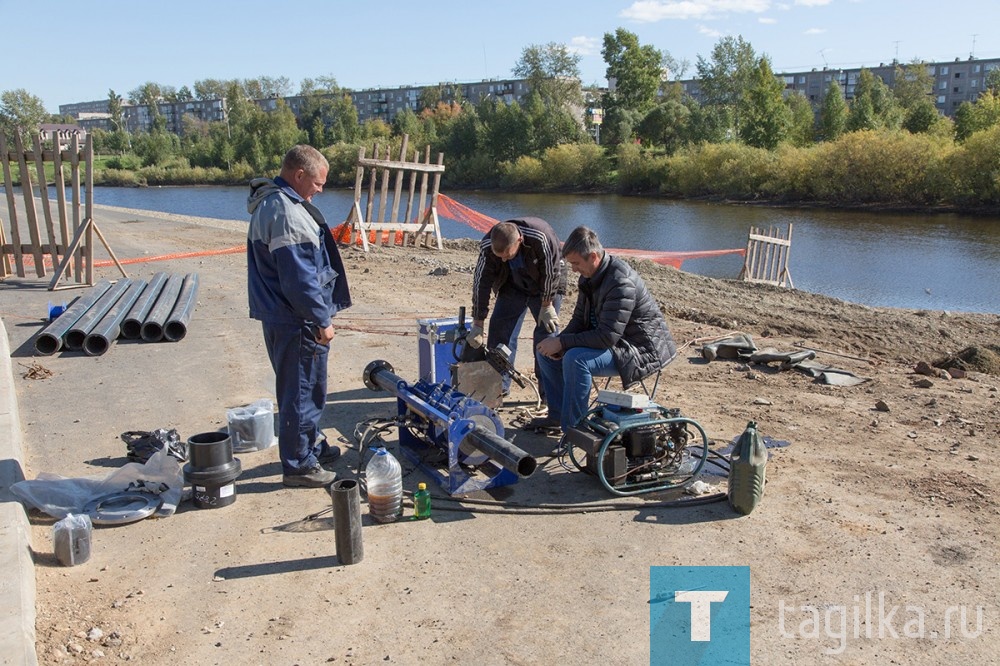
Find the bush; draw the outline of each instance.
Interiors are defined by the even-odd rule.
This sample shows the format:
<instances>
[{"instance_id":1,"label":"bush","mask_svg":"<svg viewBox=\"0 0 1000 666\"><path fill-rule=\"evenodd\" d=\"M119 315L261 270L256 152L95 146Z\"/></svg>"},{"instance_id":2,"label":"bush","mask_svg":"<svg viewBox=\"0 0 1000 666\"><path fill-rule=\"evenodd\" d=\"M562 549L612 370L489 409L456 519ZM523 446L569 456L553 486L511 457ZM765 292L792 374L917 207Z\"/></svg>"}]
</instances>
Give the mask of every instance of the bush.
<instances>
[{"instance_id":1,"label":"bush","mask_svg":"<svg viewBox=\"0 0 1000 666\"><path fill-rule=\"evenodd\" d=\"M521 156L513 162L505 162L501 164L502 178L502 186L516 190L538 190L544 188L545 177L541 161L536 158L528 156Z\"/></svg>"},{"instance_id":2,"label":"bush","mask_svg":"<svg viewBox=\"0 0 1000 666\"><path fill-rule=\"evenodd\" d=\"M121 170L136 171L142 166L140 158L133 154L127 154L125 155L109 157L105 163L108 169Z\"/></svg>"},{"instance_id":3,"label":"bush","mask_svg":"<svg viewBox=\"0 0 1000 666\"><path fill-rule=\"evenodd\" d=\"M820 148L821 156L815 162L813 182L817 199L838 203L894 203L925 204L936 203L948 195L937 177L928 181L928 176L937 172L937 163L947 154L946 145L941 139L928 135L894 131L863 130L846 134Z\"/></svg>"},{"instance_id":4,"label":"bush","mask_svg":"<svg viewBox=\"0 0 1000 666\"><path fill-rule=\"evenodd\" d=\"M541 162L545 185L551 189L593 189L606 185L608 181L608 165L602 148L592 143L582 143L580 144L564 144L547 149L544 153Z\"/></svg>"},{"instance_id":5,"label":"bush","mask_svg":"<svg viewBox=\"0 0 1000 666\"><path fill-rule=\"evenodd\" d=\"M756 148L737 143L701 144L695 147L683 149L667 160L668 170L664 188L666 192L689 196L713 195L747 200L759 198L765 190L764 184L775 181L776 159L774 153L762 148Z\"/></svg>"},{"instance_id":6,"label":"bush","mask_svg":"<svg viewBox=\"0 0 1000 666\"><path fill-rule=\"evenodd\" d=\"M949 156L942 170L954 176L954 197L957 203L979 206L984 205L1000 205L1000 126L996 126L974 133Z\"/></svg>"},{"instance_id":7,"label":"bush","mask_svg":"<svg viewBox=\"0 0 1000 666\"><path fill-rule=\"evenodd\" d=\"M621 143L616 150L616 157L618 165L616 186L618 191L625 193L658 193L667 178L668 163L665 156L655 156L652 152L632 143Z\"/></svg>"}]
</instances>

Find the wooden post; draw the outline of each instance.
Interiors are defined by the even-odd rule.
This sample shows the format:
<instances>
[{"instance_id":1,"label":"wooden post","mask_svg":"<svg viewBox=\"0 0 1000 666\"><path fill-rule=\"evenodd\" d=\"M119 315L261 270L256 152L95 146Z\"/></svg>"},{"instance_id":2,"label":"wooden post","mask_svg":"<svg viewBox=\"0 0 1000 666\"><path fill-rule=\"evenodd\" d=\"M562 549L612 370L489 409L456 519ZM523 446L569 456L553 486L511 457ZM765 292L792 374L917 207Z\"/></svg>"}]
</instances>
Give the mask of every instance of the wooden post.
<instances>
[{"instance_id":1,"label":"wooden post","mask_svg":"<svg viewBox=\"0 0 1000 666\"><path fill-rule=\"evenodd\" d=\"M56 186L56 194L59 223L61 250L64 252L70 241L66 207L65 184L62 161L61 150L57 141L53 151L54 178Z\"/></svg>"},{"instance_id":2,"label":"wooden post","mask_svg":"<svg viewBox=\"0 0 1000 666\"><path fill-rule=\"evenodd\" d=\"M33 187L27 165L23 143L19 133L15 132L15 143L21 180L21 185L30 239L32 247L31 251L34 259L36 276L41 277L46 276L34 199Z\"/></svg>"},{"instance_id":3,"label":"wooden post","mask_svg":"<svg viewBox=\"0 0 1000 666\"><path fill-rule=\"evenodd\" d=\"M8 144L4 133L0 131L0 150L5 186L5 190L11 227L11 240L17 277L25 277L20 232L13 187L12 173L10 168Z\"/></svg>"}]
</instances>

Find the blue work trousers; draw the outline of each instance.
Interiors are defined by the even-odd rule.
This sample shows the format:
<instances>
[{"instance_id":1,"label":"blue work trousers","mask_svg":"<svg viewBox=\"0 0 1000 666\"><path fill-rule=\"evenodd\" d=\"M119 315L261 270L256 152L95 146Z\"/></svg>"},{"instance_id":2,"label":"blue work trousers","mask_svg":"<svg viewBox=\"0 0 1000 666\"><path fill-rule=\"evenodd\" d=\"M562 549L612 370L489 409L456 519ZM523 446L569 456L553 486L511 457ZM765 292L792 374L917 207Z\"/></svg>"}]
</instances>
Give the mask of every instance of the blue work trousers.
<instances>
[{"instance_id":1,"label":"blue work trousers","mask_svg":"<svg viewBox=\"0 0 1000 666\"><path fill-rule=\"evenodd\" d=\"M515 361L518 343L518 337L527 311L530 311L534 319L532 352L540 341L551 334L537 323L541 307L541 295L532 295L508 285L503 285L497 294L488 328L487 347L493 349L499 344L504 344L511 350L510 361L513 366ZM510 375L503 375L502 388L505 393L509 391L511 380ZM563 295L556 295L552 302L558 314ZM535 376L540 378L537 360L534 366ZM540 386L541 395L545 397L545 390Z\"/></svg>"},{"instance_id":2,"label":"blue work trousers","mask_svg":"<svg viewBox=\"0 0 1000 666\"><path fill-rule=\"evenodd\" d=\"M618 372L611 351L577 346L566 351L561 359L551 359L536 352L535 356L541 373L541 380L548 397L549 417L559 420L563 432L575 425L585 416L588 410L592 380L594 376L616 376Z\"/></svg>"},{"instance_id":3,"label":"blue work trousers","mask_svg":"<svg viewBox=\"0 0 1000 666\"><path fill-rule=\"evenodd\" d=\"M278 431L279 453L284 474L302 474L318 463L317 457L321 444L319 422L326 403L327 391L327 374L329 347L317 342L311 328L304 325L271 324L264 322L263 326L264 342L275 373L279 423Z\"/></svg>"}]
</instances>

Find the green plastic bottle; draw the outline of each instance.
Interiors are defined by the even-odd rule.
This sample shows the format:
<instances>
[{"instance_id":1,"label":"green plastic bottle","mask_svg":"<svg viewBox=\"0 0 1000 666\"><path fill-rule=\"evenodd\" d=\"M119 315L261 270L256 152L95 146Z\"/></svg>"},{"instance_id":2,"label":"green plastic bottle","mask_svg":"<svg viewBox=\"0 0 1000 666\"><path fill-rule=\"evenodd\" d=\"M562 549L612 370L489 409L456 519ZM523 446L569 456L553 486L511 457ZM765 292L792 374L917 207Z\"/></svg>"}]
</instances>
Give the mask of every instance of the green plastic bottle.
<instances>
[{"instance_id":1,"label":"green plastic bottle","mask_svg":"<svg viewBox=\"0 0 1000 666\"><path fill-rule=\"evenodd\" d=\"M750 420L746 429L737 442L730 457L730 468L728 480L728 500L731 507L739 513L746 515L751 513L761 500L764 492L766 467L768 455L765 445L757 430L757 424Z\"/></svg>"},{"instance_id":2,"label":"green plastic bottle","mask_svg":"<svg viewBox=\"0 0 1000 666\"><path fill-rule=\"evenodd\" d=\"M425 519L431 517L431 499L430 494L426 488L426 483L422 482L418 484L418 488L414 495L414 517L417 519Z\"/></svg>"}]
</instances>

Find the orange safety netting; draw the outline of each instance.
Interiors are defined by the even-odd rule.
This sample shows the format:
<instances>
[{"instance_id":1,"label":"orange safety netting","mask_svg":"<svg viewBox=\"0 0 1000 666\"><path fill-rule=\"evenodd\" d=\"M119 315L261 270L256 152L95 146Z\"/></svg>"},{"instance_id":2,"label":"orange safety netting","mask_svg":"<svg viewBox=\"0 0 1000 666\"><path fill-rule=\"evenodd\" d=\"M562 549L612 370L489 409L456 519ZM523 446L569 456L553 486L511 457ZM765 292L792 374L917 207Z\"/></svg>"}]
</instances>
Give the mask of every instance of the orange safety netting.
<instances>
[{"instance_id":1,"label":"orange safety netting","mask_svg":"<svg viewBox=\"0 0 1000 666\"><path fill-rule=\"evenodd\" d=\"M680 269L685 260L691 259L715 257L731 254L745 255L745 248L695 251L662 251L608 248L612 253L643 259L648 259L656 263ZM464 224L475 230L485 234L499 221L477 211L443 194L439 194L437 201L438 216ZM340 244L351 244L353 226L345 221L332 230L333 236ZM381 241L383 245L389 244L391 239L393 244L402 246L404 236L402 231L391 232L386 230L381 232ZM377 231L369 230L369 243L375 244ZM354 242L359 245L363 242L359 232Z\"/></svg>"},{"instance_id":2,"label":"orange safety netting","mask_svg":"<svg viewBox=\"0 0 1000 666\"><path fill-rule=\"evenodd\" d=\"M705 258L733 254L745 255L745 249L732 249L693 251L661 251L607 248L614 254L630 256L641 259L648 259L658 264L671 266L680 269L684 261L688 259ZM439 215L467 225L476 230L485 233L499 221L464 205L445 195L439 193L438 202Z\"/></svg>"}]
</instances>

